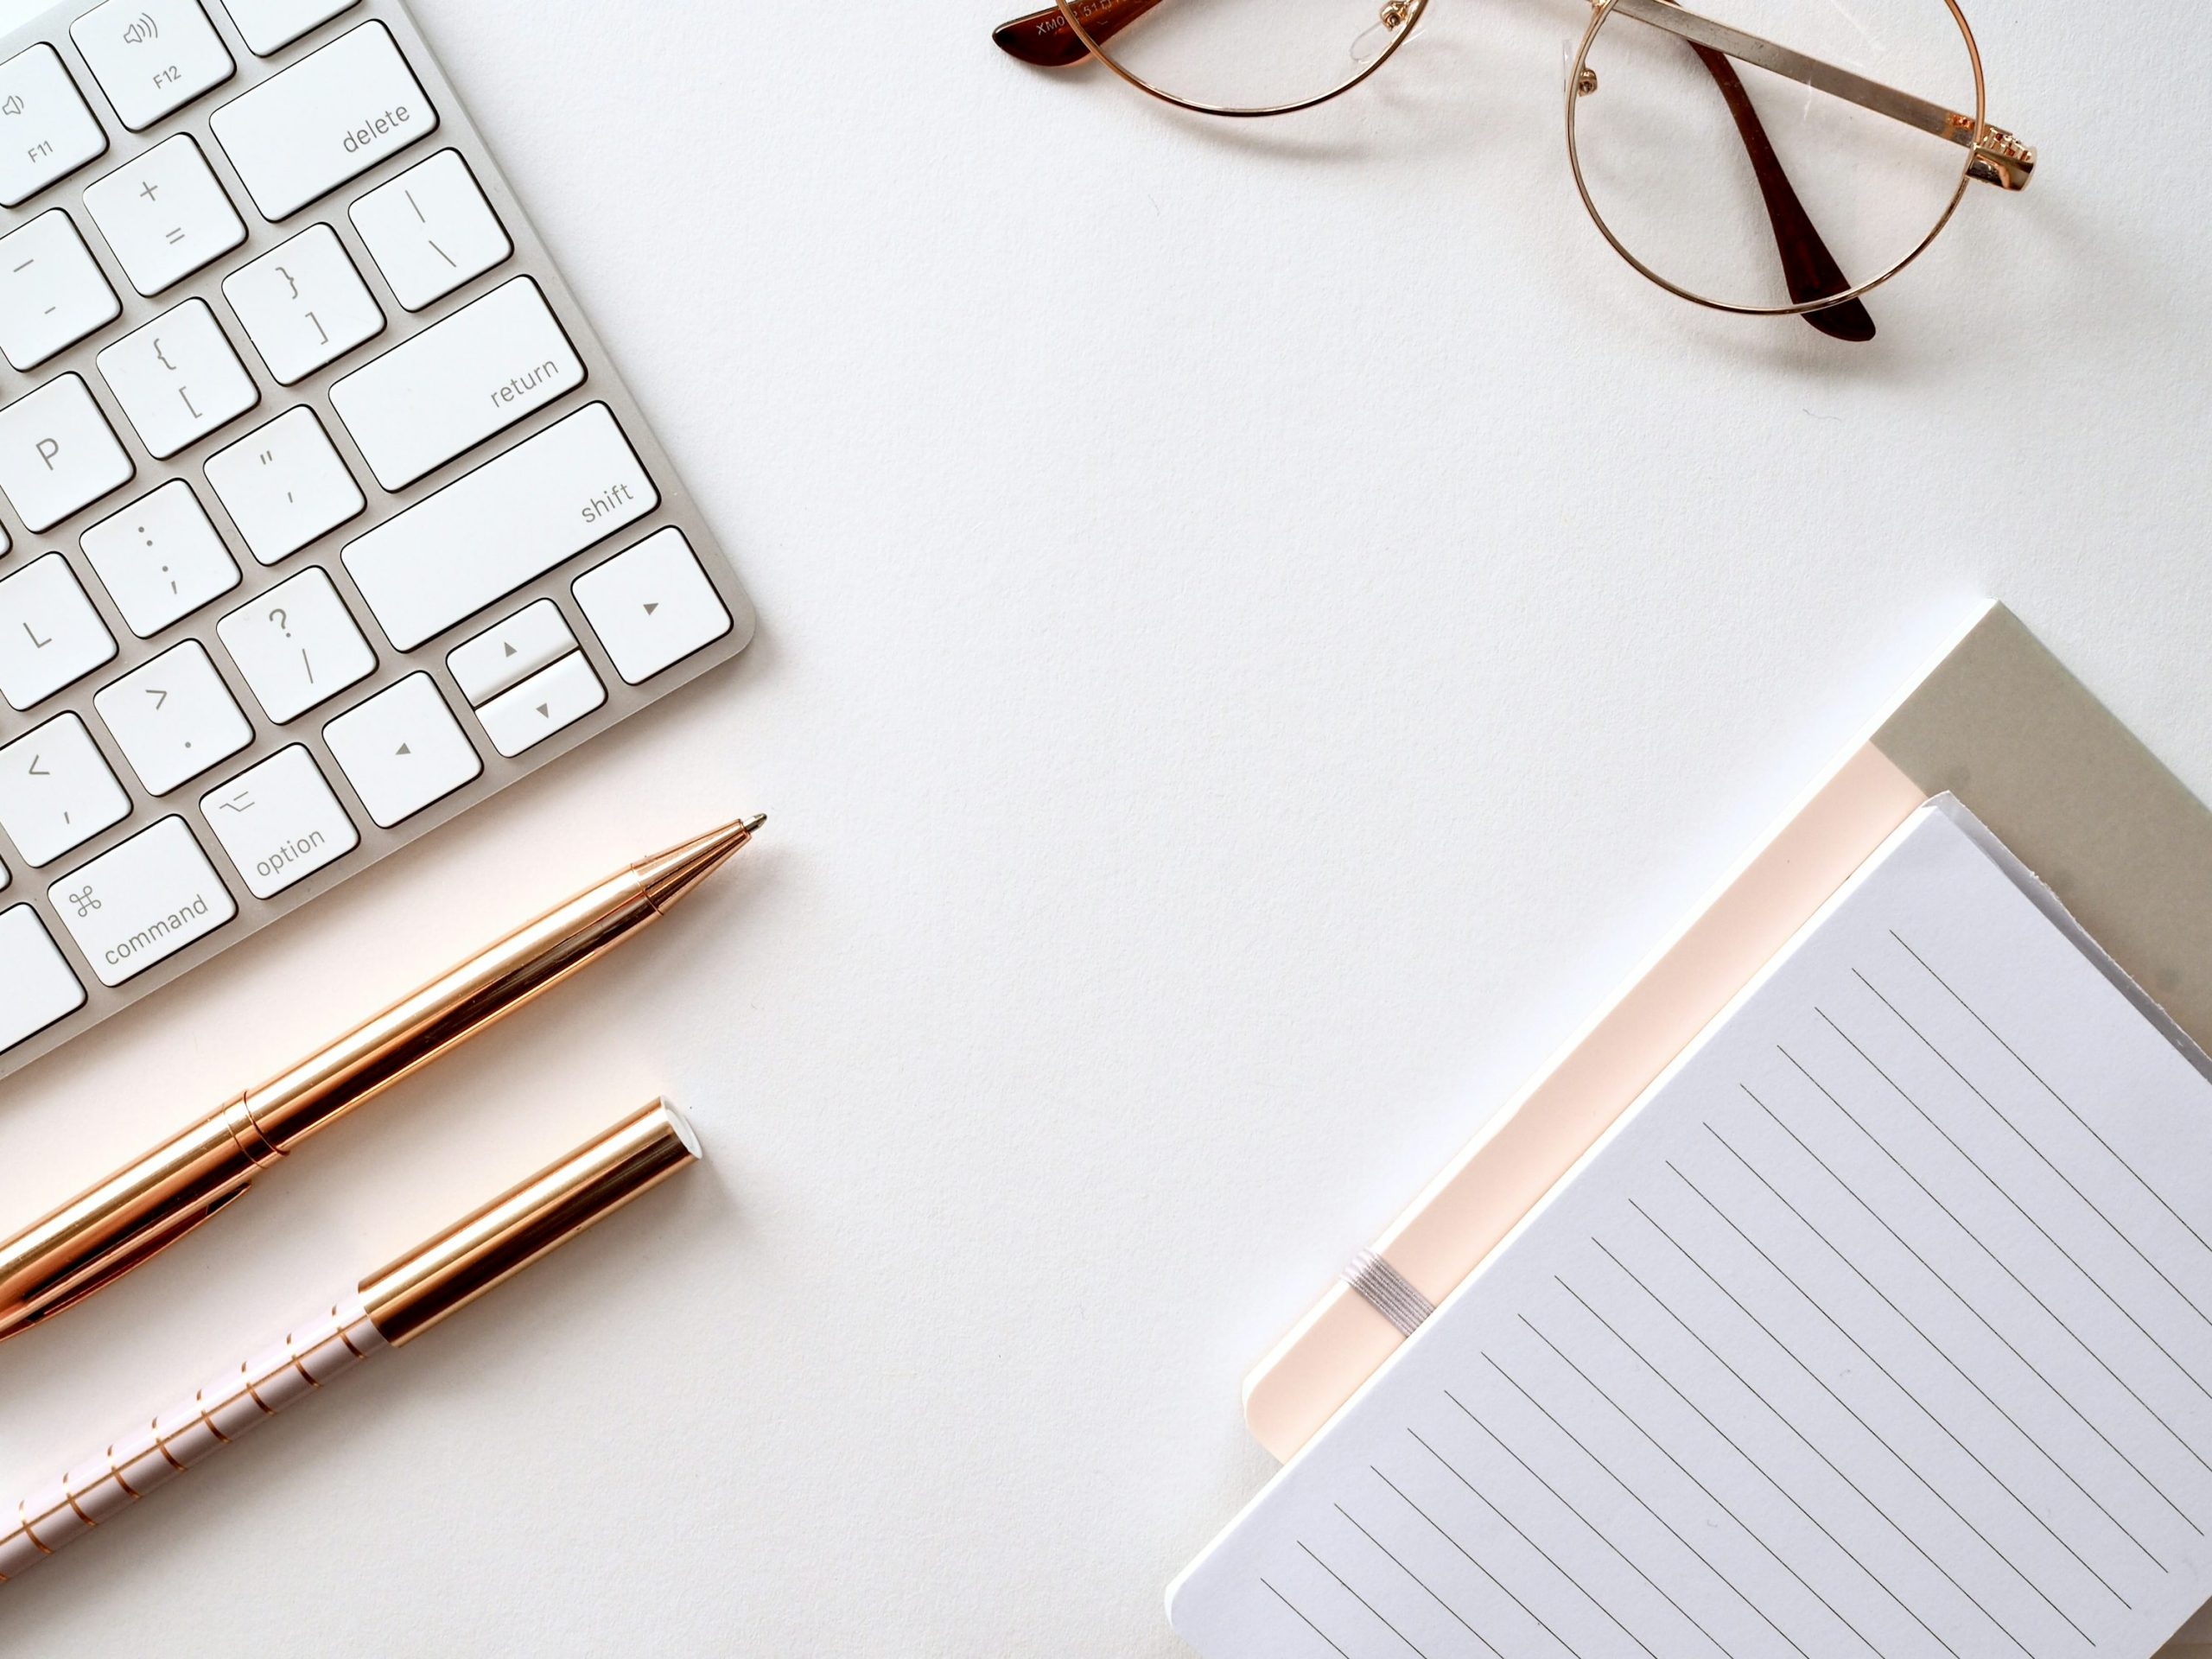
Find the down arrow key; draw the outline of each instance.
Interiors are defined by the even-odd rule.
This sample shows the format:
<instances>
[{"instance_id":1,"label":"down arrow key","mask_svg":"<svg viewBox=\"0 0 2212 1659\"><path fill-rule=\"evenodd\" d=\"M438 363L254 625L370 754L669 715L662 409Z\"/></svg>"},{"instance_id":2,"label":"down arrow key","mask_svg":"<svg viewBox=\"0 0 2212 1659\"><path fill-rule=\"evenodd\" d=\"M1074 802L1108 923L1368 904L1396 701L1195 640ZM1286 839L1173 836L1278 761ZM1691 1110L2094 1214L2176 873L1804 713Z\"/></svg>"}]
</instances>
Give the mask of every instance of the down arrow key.
<instances>
[{"instance_id":1,"label":"down arrow key","mask_svg":"<svg viewBox=\"0 0 2212 1659\"><path fill-rule=\"evenodd\" d=\"M495 748L504 756L513 757L588 716L607 701L603 685L582 652L574 652L477 709L477 715Z\"/></svg>"}]
</instances>

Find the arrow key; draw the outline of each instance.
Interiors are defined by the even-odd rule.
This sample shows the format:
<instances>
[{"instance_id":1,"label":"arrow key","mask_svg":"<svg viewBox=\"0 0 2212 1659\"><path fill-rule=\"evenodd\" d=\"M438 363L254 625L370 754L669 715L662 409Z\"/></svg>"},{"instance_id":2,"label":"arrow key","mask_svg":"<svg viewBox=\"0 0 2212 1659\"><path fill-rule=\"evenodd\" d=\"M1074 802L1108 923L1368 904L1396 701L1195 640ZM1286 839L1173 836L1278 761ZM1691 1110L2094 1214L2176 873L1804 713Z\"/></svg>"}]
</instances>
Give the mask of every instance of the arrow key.
<instances>
[{"instance_id":1,"label":"arrow key","mask_svg":"<svg viewBox=\"0 0 2212 1659\"><path fill-rule=\"evenodd\" d=\"M555 601L543 599L459 646L448 654L448 664L465 697L473 705L480 705L578 649L577 641Z\"/></svg>"},{"instance_id":2,"label":"arrow key","mask_svg":"<svg viewBox=\"0 0 2212 1659\"><path fill-rule=\"evenodd\" d=\"M477 709L477 716L494 746L504 757L515 757L599 709L607 701L604 688L582 653L575 652Z\"/></svg>"},{"instance_id":3,"label":"arrow key","mask_svg":"<svg viewBox=\"0 0 2212 1659\"><path fill-rule=\"evenodd\" d=\"M381 827L391 828L473 780L482 772L482 761L429 674L417 671L331 721L324 729L326 743L372 819Z\"/></svg>"},{"instance_id":4,"label":"arrow key","mask_svg":"<svg viewBox=\"0 0 2212 1659\"><path fill-rule=\"evenodd\" d=\"M729 632L732 620L682 531L670 526L575 579L572 588L575 598L624 681L639 684Z\"/></svg>"}]
</instances>

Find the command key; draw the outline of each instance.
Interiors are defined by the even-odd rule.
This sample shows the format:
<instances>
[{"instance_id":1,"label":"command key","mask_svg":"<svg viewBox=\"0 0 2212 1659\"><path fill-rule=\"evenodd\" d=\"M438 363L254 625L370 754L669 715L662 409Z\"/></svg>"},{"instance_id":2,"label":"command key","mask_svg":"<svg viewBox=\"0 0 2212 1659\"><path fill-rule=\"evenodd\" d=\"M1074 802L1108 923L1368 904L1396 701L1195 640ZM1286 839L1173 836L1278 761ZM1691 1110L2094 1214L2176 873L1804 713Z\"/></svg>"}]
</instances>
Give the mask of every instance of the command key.
<instances>
[{"instance_id":1,"label":"command key","mask_svg":"<svg viewBox=\"0 0 2212 1659\"><path fill-rule=\"evenodd\" d=\"M182 819L171 816L50 886L48 896L103 985L117 987L161 963L231 920L238 913L235 901Z\"/></svg>"}]
</instances>

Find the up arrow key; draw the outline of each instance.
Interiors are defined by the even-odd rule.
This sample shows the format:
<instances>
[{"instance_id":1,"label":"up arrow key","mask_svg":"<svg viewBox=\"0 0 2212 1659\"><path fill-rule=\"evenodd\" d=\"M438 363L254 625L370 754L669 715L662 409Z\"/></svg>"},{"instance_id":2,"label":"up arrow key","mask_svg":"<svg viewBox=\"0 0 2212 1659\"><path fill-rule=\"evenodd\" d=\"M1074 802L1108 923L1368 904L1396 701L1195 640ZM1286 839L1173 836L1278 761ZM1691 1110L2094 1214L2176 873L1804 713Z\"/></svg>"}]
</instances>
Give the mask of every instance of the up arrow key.
<instances>
[{"instance_id":1,"label":"up arrow key","mask_svg":"<svg viewBox=\"0 0 2212 1659\"><path fill-rule=\"evenodd\" d=\"M394 753L398 756L410 756L412 753L411 748L409 745L403 743Z\"/></svg>"}]
</instances>

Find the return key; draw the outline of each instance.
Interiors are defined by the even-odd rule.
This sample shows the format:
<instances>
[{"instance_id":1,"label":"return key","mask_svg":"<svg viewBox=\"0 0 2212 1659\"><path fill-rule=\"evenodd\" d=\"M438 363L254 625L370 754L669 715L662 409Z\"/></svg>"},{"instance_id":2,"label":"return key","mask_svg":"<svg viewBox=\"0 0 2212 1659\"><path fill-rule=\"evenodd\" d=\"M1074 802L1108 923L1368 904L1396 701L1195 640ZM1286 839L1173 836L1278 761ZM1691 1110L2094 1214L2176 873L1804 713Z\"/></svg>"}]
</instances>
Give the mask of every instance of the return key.
<instances>
[{"instance_id":1,"label":"return key","mask_svg":"<svg viewBox=\"0 0 2212 1659\"><path fill-rule=\"evenodd\" d=\"M512 281L334 384L329 398L385 489L397 491L584 383L588 372L533 280L524 276Z\"/></svg>"}]
</instances>

